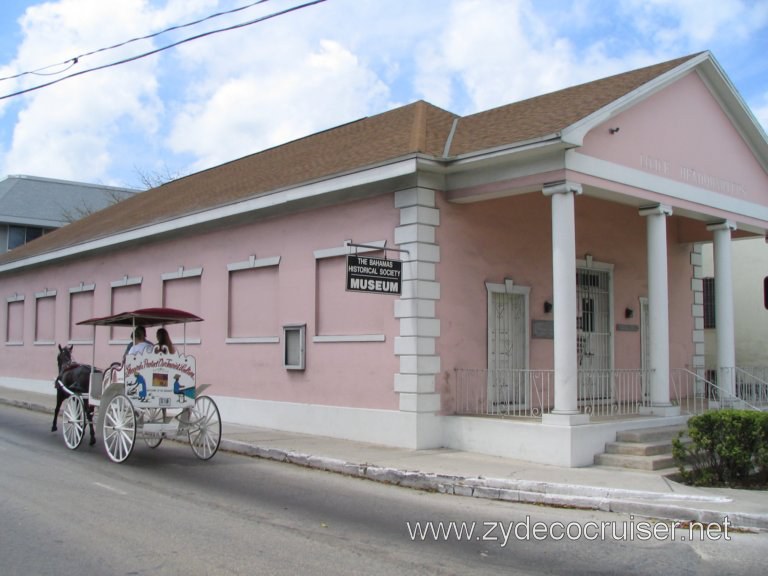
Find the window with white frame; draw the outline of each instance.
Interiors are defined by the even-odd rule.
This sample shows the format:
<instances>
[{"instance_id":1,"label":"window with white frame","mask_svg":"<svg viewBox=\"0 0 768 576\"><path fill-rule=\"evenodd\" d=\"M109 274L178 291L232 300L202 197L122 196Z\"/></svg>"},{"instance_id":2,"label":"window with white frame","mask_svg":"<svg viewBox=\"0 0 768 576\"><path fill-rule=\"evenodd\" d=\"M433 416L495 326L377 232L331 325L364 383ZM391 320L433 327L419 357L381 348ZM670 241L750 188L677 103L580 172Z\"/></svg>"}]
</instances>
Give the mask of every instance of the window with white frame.
<instances>
[{"instance_id":1,"label":"window with white frame","mask_svg":"<svg viewBox=\"0 0 768 576\"><path fill-rule=\"evenodd\" d=\"M306 365L306 343L306 324L297 325L287 325L283 327L283 366L288 370L304 370Z\"/></svg>"},{"instance_id":2,"label":"window with white frame","mask_svg":"<svg viewBox=\"0 0 768 576\"><path fill-rule=\"evenodd\" d=\"M203 269L199 268L185 269L181 267L175 272L167 273L162 275L163 287L163 306L183 310L199 316L201 315L201 284ZM200 322L192 322L185 325L173 325L166 327L174 343L200 344ZM154 341L153 335L148 334L148 339Z\"/></svg>"},{"instance_id":3,"label":"window with white frame","mask_svg":"<svg viewBox=\"0 0 768 576\"><path fill-rule=\"evenodd\" d=\"M7 298L6 331L6 345L22 345L24 338L24 307L25 299L23 295L13 294L15 295Z\"/></svg>"},{"instance_id":4,"label":"window with white frame","mask_svg":"<svg viewBox=\"0 0 768 576\"><path fill-rule=\"evenodd\" d=\"M278 314L278 277L280 257L273 257L257 259L254 255L245 261L232 263L227 266L229 275L227 343L275 343L280 342Z\"/></svg>"},{"instance_id":5,"label":"window with white frame","mask_svg":"<svg viewBox=\"0 0 768 576\"><path fill-rule=\"evenodd\" d=\"M393 301L397 296L375 295L346 291L346 256L355 253L361 254L376 251L369 248L356 248L348 246L348 242L339 247L319 250L314 253L316 262L316 296L315 331L314 342L385 341L384 335L386 322L392 319ZM385 240L372 242L365 242L366 246L385 246Z\"/></svg>"},{"instance_id":6,"label":"window with white frame","mask_svg":"<svg viewBox=\"0 0 768 576\"><path fill-rule=\"evenodd\" d=\"M78 322L94 317L94 298L95 284L89 284L81 283L80 285L69 289L69 339L70 343L93 343L93 329L89 326L78 325Z\"/></svg>"},{"instance_id":7,"label":"window with white frame","mask_svg":"<svg viewBox=\"0 0 768 576\"><path fill-rule=\"evenodd\" d=\"M55 343L56 290L47 290L47 289L35 294L35 327L34 340L35 344L51 345Z\"/></svg>"},{"instance_id":8,"label":"window with white frame","mask_svg":"<svg viewBox=\"0 0 768 576\"><path fill-rule=\"evenodd\" d=\"M122 279L111 282L110 308L111 314L115 314L135 310L141 308L141 293L142 277L130 277L126 275ZM110 344L126 344L130 341L131 335L131 328L127 327L110 327Z\"/></svg>"}]
</instances>

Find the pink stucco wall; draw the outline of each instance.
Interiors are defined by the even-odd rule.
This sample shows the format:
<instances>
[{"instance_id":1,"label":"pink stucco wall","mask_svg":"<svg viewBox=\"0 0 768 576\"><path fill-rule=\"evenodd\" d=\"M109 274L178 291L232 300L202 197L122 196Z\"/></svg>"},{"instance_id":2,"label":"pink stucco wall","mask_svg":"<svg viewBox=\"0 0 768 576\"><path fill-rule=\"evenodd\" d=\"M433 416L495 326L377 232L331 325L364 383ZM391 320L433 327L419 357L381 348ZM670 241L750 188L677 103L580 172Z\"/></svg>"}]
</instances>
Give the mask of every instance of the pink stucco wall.
<instances>
[{"instance_id":1,"label":"pink stucco wall","mask_svg":"<svg viewBox=\"0 0 768 576\"><path fill-rule=\"evenodd\" d=\"M530 287L530 320L553 320L553 315L544 312L544 301L552 299L552 259L550 199L539 193L477 203L453 204L440 199L441 225L437 233L442 255L439 273L441 297L436 310L441 320L441 336L437 344L442 361L442 374L438 380L445 409L450 409L454 368L485 368L487 364L487 295L485 282L502 283L508 277L517 285ZM576 226L576 257L582 260L588 252L596 262L613 264L614 300L614 323L640 325L639 298L647 295L647 264L646 221L635 208L581 196L575 200ZM691 287L690 245L678 243L674 216L668 225L668 252L670 299L670 364L672 368L689 366L693 355L691 306L693 302ZM640 331L615 331L614 368L640 368ZM532 338L530 342L530 369L551 369L553 361L553 340ZM633 319L624 319L624 310L629 307L635 311Z\"/></svg>"},{"instance_id":2,"label":"pink stucco wall","mask_svg":"<svg viewBox=\"0 0 768 576\"><path fill-rule=\"evenodd\" d=\"M319 291L342 296L326 299L325 309L319 310L315 250L339 247L349 238L358 243L387 239L390 246L400 218L391 194L205 233L112 252L0 277L3 341L6 336L7 298L17 293L25 295L24 346L10 346L0 342L0 376L53 380L56 372L56 346L33 344L35 292L56 289L55 341L64 345L69 337L69 288L95 282L93 305L95 316L110 315L110 283L125 277L142 276L140 307L181 305L173 301L163 302L162 273L201 267L204 271L199 280L198 313L206 320L196 329L202 344L187 346L187 353L197 357L199 383L211 383L213 394L283 401L357 407L396 409L399 401L393 389L393 376L399 364L393 352L394 339L400 328L392 313L394 296L345 293L343 266L329 266ZM306 371L286 371L282 365L282 345L273 343L251 344L226 344L228 309L228 263L247 261L252 254L258 259L280 256L276 293L270 295L254 294L252 305L275 307L277 325L307 323ZM384 333L385 342L337 343L313 343L318 317L325 317L331 326L350 334ZM96 366L105 366L121 357L124 345L108 345L109 328L96 328ZM92 345L75 345L75 357L82 362L91 363ZM273 335L283 337L279 328Z\"/></svg>"},{"instance_id":3,"label":"pink stucco wall","mask_svg":"<svg viewBox=\"0 0 768 576\"><path fill-rule=\"evenodd\" d=\"M654 94L587 134L579 153L599 158L681 183L693 185L728 198L752 202L768 207L768 175L697 73L692 72L683 78ZM620 128L613 135L608 128ZM641 195L643 191L637 190L634 195Z\"/></svg>"}]
</instances>

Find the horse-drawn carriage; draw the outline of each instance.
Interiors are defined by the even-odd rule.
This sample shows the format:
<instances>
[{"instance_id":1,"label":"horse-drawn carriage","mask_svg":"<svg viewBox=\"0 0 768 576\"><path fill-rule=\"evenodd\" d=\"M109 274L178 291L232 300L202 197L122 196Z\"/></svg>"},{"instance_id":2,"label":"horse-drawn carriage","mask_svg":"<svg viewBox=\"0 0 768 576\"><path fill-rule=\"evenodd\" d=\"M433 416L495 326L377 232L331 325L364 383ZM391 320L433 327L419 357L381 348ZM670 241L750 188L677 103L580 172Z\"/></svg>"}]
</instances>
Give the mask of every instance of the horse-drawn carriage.
<instances>
[{"instance_id":1,"label":"horse-drawn carriage","mask_svg":"<svg viewBox=\"0 0 768 576\"><path fill-rule=\"evenodd\" d=\"M200 459L207 460L214 456L220 446L221 424L219 411L213 399L200 393L209 385L196 385L196 359L183 352L171 352L165 347L156 345L150 350L137 354L126 354L122 361L114 363L104 371L74 363L71 356L72 347L59 347L59 376L56 384L58 397L53 427L55 431L58 412L62 409L62 426L64 441L68 448L77 449L83 441L86 425L90 425L91 445L95 442L93 423L94 410L107 455L113 462L123 462L131 455L137 438L142 438L150 448L157 448L164 438L188 438L191 448ZM186 342L186 323L202 321L199 317L184 311L167 308L148 308L106 317L89 319L78 323L84 325L98 326L147 327L183 323Z\"/></svg>"}]
</instances>

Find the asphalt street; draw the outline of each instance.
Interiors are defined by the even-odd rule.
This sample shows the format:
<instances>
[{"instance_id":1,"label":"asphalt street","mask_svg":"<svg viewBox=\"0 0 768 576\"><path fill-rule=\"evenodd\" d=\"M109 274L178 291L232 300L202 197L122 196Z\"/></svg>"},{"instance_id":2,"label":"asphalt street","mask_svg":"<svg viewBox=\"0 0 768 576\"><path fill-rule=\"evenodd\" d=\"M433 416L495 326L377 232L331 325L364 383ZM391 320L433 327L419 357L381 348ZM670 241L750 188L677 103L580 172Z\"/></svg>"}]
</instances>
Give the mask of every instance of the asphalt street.
<instances>
[{"instance_id":1,"label":"asphalt street","mask_svg":"<svg viewBox=\"0 0 768 576\"><path fill-rule=\"evenodd\" d=\"M641 529L647 520L593 511L546 508L417 491L290 465L224 453L207 462L199 461L185 444L165 442L155 451L139 443L129 461L119 466L108 461L100 445L69 451L58 434L50 433L47 415L0 405L0 555L3 574L380 574L602 574L753 574L761 571L768 533L693 534L657 521L656 538Z\"/></svg>"}]
</instances>

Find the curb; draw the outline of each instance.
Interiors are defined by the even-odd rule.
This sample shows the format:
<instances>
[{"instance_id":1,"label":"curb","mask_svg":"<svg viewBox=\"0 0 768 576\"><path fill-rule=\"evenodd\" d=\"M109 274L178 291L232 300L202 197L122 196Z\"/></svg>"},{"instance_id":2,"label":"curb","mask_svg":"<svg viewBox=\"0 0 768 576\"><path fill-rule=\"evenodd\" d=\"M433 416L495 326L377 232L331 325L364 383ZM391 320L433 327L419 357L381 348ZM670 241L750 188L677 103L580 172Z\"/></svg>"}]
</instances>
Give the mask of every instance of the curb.
<instances>
[{"instance_id":1,"label":"curb","mask_svg":"<svg viewBox=\"0 0 768 576\"><path fill-rule=\"evenodd\" d=\"M413 489L461 496L530 504L628 514L683 523L696 522L703 524L727 524L734 529L768 531L768 514L717 511L683 504L687 502L719 504L730 502L728 498L649 492L522 480L512 480L477 477L469 477L410 471L372 465L353 463L342 460L259 446L240 441L221 438L220 449L232 453L301 466ZM31 401L0 398L0 403L52 415L53 408Z\"/></svg>"},{"instance_id":2,"label":"curb","mask_svg":"<svg viewBox=\"0 0 768 576\"><path fill-rule=\"evenodd\" d=\"M26 409L33 411L45 413L53 415L54 409L48 406L34 402L22 400L9 399L5 398L0 398L0 404L3 404Z\"/></svg>"},{"instance_id":3,"label":"curb","mask_svg":"<svg viewBox=\"0 0 768 576\"><path fill-rule=\"evenodd\" d=\"M338 459L315 456L272 448L266 448L239 441L222 438L220 448L228 452L306 467L408 488L461 496L530 504L628 514L683 523L696 522L703 524L726 524L733 529L756 530L768 530L768 514L726 512L689 506L678 502L724 503L729 502L727 498L660 493L530 481L458 476L402 470L366 464L353 463Z\"/></svg>"}]
</instances>

